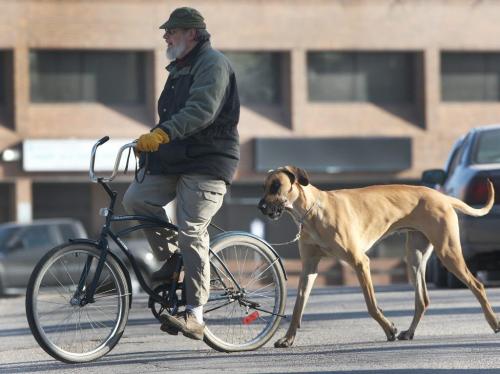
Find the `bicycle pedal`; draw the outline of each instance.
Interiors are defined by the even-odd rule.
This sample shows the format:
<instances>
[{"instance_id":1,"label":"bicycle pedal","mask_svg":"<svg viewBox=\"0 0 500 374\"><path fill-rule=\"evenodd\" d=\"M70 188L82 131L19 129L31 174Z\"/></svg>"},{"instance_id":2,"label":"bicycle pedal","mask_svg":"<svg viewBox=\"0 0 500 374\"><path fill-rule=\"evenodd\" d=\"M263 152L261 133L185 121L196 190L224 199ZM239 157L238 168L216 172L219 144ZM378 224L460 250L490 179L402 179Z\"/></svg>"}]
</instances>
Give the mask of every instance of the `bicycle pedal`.
<instances>
[{"instance_id":1,"label":"bicycle pedal","mask_svg":"<svg viewBox=\"0 0 500 374\"><path fill-rule=\"evenodd\" d=\"M179 331L175 328L168 325L163 325L160 327L161 331L165 332L171 335L178 335Z\"/></svg>"},{"instance_id":2,"label":"bicycle pedal","mask_svg":"<svg viewBox=\"0 0 500 374\"><path fill-rule=\"evenodd\" d=\"M162 317L161 315L159 319L162 323L160 327L160 330L167 333L171 335L178 335L179 331L178 329L164 322L164 319L160 318Z\"/></svg>"}]
</instances>

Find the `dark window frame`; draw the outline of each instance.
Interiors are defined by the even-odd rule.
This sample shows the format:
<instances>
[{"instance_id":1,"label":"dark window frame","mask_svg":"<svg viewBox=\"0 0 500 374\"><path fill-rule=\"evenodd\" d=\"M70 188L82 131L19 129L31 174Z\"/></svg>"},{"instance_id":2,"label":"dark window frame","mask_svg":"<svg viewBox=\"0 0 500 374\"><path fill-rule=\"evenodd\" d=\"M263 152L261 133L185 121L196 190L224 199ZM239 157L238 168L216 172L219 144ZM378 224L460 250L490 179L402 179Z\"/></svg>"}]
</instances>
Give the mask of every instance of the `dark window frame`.
<instances>
[{"instance_id":1,"label":"dark window frame","mask_svg":"<svg viewBox=\"0 0 500 374\"><path fill-rule=\"evenodd\" d=\"M446 50L441 52L440 57L440 89L441 101L446 103L461 102L500 102L500 83L495 87L489 87L495 83L487 80L488 75L497 75L497 82L500 82L500 52L492 51L460 51Z\"/></svg>"},{"instance_id":2,"label":"dark window frame","mask_svg":"<svg viewBox=\"0 0 500 374\"><path fill-rule=\"evenodd\" d=\"M283 72L285 69L284 65L285 63L286 51L276 50L269 51L255 50L222 50L230 62L235 72L241 104L247 106L278 106L282 105L285 99L284 84L284 76ZM243 56L246 55L257 55L264 56L268 55L272 77L272 86L271 93L267 92L265 88L256 92L251 92L244 83L251 78L243 77L241 73L241 67L238 66L238 61L233 57L237 55ZM257 71L257 76L251 79L252 83L263 80ZM267 73L265 69L260 75ZM274 73L271 70L276 69Z\"/></svg>"},{"instance_id":3,"label":"dark window frame","mask_svg":"<svg viewBox=\"0 0 500 374\"><path fill-rule=\"evenodd\" d=\"M71 103L96 102L108 105L147 105L147 94L146 90L147 82L148 52L143 50L126 50L62 49L30 49L30 99L32 103ZM103 80L114 74L120 74L108 67L107 72L103 68L98 59L119 60L125 58L134 58L132 62L136 81L128 84L136 87L136 91L128 91L118 87L126 85L123 80L131 74L122 74L110 83ZM57 76L57 71L50 71L40 74L40 70L53 68L50 60L60 64L61 69L67 69L68 75L74 75L68 78L61 75ZM57 77L51 84L44 84L43 80L51 80L51 74ZM73 85L74 91L69 93L64 88L69 85ZM62 87L59 91L53 88L57 83ZM52 87L52 91L44 90L44 86ZM116 63L117 68L124 65ZM67 62L73 57L73 62ZM111 61L110 66L114 66Z\"/></svg>"},{"instance_id":4,"label":"dark window frame","mask_svg":"<svg viewBox=\"0 0 500 374\"><path fill-rule=\"evenodd\" d=\"M309 50L306 57L308 100L314 103L372 103L378 105L416 105L419 100L418 90L419 86L419 57L420 51L384 51L362 50ZM381 62L385 58L400 65L400 68L406 76L405 87L399 90L404 95L393 94L392 98L377 98L374 90L377 86L393 86L400 81L396 78L391 82L380 79L382 75L373 70L363 82L360 77L363 72L369 72L369 61L373 62L372 70L383 69L388 65ZM336 79L342 79L342 73L346 82L343 93L339 92L338 86L328 90L318 85L324 85L325 79L321 74L315 74L313 64L317 63L316 70L328 69L325 60L338 60L338 71L331 69L329 74L337 75ZM363 84L366 86L366 92L362 92ZM337 94L332 90L337 89ZM405 97L398 101L399 97Z\"/></svg>"}]
</instances>

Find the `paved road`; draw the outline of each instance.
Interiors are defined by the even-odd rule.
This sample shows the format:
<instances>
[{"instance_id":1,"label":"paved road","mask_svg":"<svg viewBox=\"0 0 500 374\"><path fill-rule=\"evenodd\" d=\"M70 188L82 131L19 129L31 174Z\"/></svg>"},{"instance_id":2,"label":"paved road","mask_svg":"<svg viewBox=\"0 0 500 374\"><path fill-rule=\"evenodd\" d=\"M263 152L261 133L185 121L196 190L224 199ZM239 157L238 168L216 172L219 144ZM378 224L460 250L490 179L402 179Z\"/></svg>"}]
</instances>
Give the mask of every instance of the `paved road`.
<instances>
[{"instance_id":1,"label":"paved road","mask_svg":"<svg viewBox=\"0 0 500 374\"><path fill-rule=\"evenodd\" d=\"M431 307L421 323L413 341L386 342L384 333L367 314L363 298L356 286L314 289L294 348L286 350L273 349L272 341L258 351L241 354L225 354L214 352L202 343L162 334L146 306L146 299L142 297L135 298L126 332L117 347L107 356L93 363L75 366L63 364L54 360L38 347L28 328L24 313L24 297L0 299L0 373L29 373L34 372L53 373L84 373L223 372L253 373L300 372L402 373L500 373L500 335L493 334L484 319L478 304L468 290L430 290ZM378 303L400 330L408 328L413 312L413 291L407 286L377 287ZM488 295L496 310L500 312L500 288L488 288ZM293 291L289 294L287 309L291 314L295 295ZM285 321L275 337L282 336L287 325Z\"/></svg>"}]
</instances>

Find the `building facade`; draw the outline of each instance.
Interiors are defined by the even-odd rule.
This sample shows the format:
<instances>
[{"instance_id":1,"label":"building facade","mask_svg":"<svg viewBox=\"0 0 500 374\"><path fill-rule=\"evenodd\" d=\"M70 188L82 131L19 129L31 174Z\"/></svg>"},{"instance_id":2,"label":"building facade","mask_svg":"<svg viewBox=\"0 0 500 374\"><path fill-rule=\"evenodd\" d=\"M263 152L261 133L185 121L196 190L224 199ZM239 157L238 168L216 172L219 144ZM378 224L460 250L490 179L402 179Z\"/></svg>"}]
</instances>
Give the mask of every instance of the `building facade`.
<instances>
[{"instance_id":1,"label":"building facade","mask_svg":"<svg viewBox=\"0 0 500 374\"><path fill-rule=\"evenodd\" d=\"M454 141L473 126L500 122L500 1L455 0L289 0L205 0L201 1L117 0L0 0L0 199L0 221L67 216L81 219L92 234L99 230L98 208L106 204L106 198L97 185L90 184L86 169L88 154L83 147L106 135L124 143L151 129L157 119L155 104L167 77L166 45L158 28L174 8L187 5L199 9L206 19L213 46L227 54L235 66L242 102L240 130L242 157L236 180L216 221L229 229L243 229L263 233L270 242L293 238L295 227L290 220L275 225L261 220L255 207L267 169L290 163L307 168L314 183L326 188L398 182L417 183L423 170L442 166ZM131 175L118 177L114 186L121 193L131 181Z\"/></svg>"}]
</instances>

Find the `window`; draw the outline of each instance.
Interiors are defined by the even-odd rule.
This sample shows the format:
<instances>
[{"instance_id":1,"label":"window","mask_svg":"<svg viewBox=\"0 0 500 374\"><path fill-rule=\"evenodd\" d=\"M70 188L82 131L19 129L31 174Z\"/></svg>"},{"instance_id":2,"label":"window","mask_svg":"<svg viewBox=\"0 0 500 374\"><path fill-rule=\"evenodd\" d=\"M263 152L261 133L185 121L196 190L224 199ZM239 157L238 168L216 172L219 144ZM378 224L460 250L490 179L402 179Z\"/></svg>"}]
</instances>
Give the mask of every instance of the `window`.
<instances>
[{"instance_id":1,"label":"window","mask_svg":"<svg viewBox=\"0 0 500 374\"><path fill-rule=\"evenodd\" d=\"M4 228L0 229L0 253L2 252L6 252L8 248L7 249L9 241L16 232L17 232L18 228L14 228L10 227L11 228Z\"/></svg>"},{"instance_id":2,"label":"window","mask_svg":"<svg viewBox=\"0 0 500 374\"><path fill-rule=\"evenodd\" d=\"M99 102L109 104L122 104L145 103L145 52L78 51L35 50L30 52L31 96L32 102Z\"/></svg>"},{"instance_id":3,"label":"window","mask_svg":"<svg viewBox=\"0 0 500 374\"><path fill-rule=\"evenodd\" d=\"M447 52L441 54L441 93L443 101L456 101L460 102L467 101L500 101L500 53L474 53L452 52Z\"/></svg>"},{"instance_id":4,"label":"window","mask_svg":"<svg viewBox=\"0 0 500 374\"><path fill-rule=\"evenodd\" d=\"M49 249L56 244L52 237L49 226L35 226L29 227L22 231L21 239L23 244L23 248L34 248L41 247Z\"/></svg>"},{"instance_id":5,"label":"window","mask_svg":"<svg viewBox=\"0 0 500 374\"><path fill-rule=\"evenodd\" d=\"M470 135L468 135L463 139L461 140L459 144L455 145L448 163L448 166L446 171L447 175L447 179L448 178L453 174L455 170L460 164L462 160L465 150L468 146L468 144L470 141Z\"/></svg>"},{"instance_id":6,"label":"window","mask_svg":"<svg viewBox=\"0 0 500 374\"><path fill-rule=\"evenodd\" d=\"M415 79L416 75L415 60L415 53L393 52L323 52L308 52L307 57L308 81L308 93L310 101L321 102L325 101L342 102L371 102L379 104L402 104L415 102Z\"/></svg>"},{"instance_id":7,"label":"window","mask_svg":"<svg viewBox=\"0 0 500 374\"><path fill-rule=\"evenodd\" d=\"M235 72L236 76L240 100L242 104L279 104L281 101L281 86L282 82L281 61L281 54L277 52L224 52L230 61Z\"/></svg>"},{"instance_id":8,"label":"window","mask_svg":"<svg viewBox=\"0 0 500 374\"><path fill-rule=\"evenodd\" d=\"M484 131L479 135L476 147L476 150L474 159L475 163L481 164L494 163L500 163L500 150L498 145L500 144L500 130L496 130Z\"/></svg>"}]
</instances>

